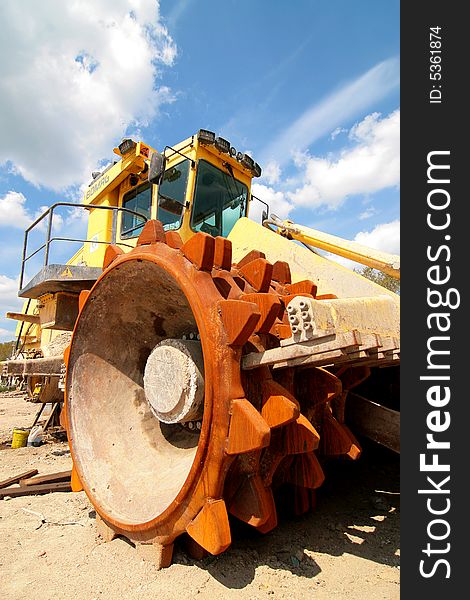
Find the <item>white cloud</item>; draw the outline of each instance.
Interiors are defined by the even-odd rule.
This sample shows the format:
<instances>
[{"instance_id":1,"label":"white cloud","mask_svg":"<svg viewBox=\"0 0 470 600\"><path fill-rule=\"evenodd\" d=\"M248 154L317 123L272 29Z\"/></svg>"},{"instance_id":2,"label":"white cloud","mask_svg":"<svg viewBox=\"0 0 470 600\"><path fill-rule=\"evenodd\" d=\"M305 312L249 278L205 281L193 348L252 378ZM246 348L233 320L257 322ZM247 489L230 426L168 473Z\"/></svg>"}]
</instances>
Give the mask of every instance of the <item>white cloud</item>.
<instances>
[{"instance_id":1,"label":"white cloud","mask_svg":"<svg viewBox=\"0 0 470 600\"><path fill-rule=\"evenodd\" d=\"M0 312L2 312L4 308L10 305L16 305L20 304L24 301L17 298L18 288L18 283L17 279L8 277L0 274ZM13 310L10 308L6 308L6 310Z\"/></svg>"},{"instance_id":2,"label":"white cloud","mask_svg":"<svg viewBox=\"0 0 470 600\"><path fill-rule=\"evenodd\" d=\"M26 199L23 194L13 191L9 191L2 197L0 197L0 226L19 228L24 229L30 225L32 221L32 217L29 213L25 206Z\"/></svg>"},{"instance_id":3,"label":"white cloud","mask_svg":"<svg viewBox=\"0 0 470 600\"><path fill-rule=\"evenodd\" d=\"M356 194L369 194L385 188L399 185L399 171L400 111L397 110L383 118L377 113L371 114L351 129L349 137L355 143L355 147L343 149L337 157L312 157L307 154L297 155L296 165L304 170L302 185L289 194L289 199L296 205L305 206L310 208L324 206L330 209L338 209L348 196Z\"/></svg>"},{"instance_id":4,"label":"white cloud","mask_svg":"<svg viewBox=\"0 0 470 600\"><path fill-rule=\"evenodd\" d=\"M265 181L269 184L275 184L279 182L281 173L281 169L279 164L274 161L269 161L262 171L262 177L263 181Z\"/></svg>"},{"instance_id":5,"label":"white cloud","mask_svg":"<svg viewBox=\"0 0 470 600\"><path fill-rule=\"evenodd\" d=\"M0 164L9 164L12 169L33 184L60 189L88 179L98 160L110 155L111 150L128 129L144 126L156 116L161 105L175 99L167 86L155 87L162 65L172 66L176 55L176 46L161 21L158 2L154 0L79 0L68 2L24 0L20 3L0 2L0 19L4 25L0 39L0 54L8 59L0 62L0 129L2 133L2 147L0 151Z\"/></svg>"},{"instance_id":6,"label":"white cloud","mask_svg":"<svg viewBox=\"0 0 470 600\"><path fill-rule=\"evenodd\" d=\"M62 228L64 220L62 215L58 213L56 208L53 214L52 227L53 231L58 231ZM34 220L41 216L44 212L48 210L48 206L43 205L39 209L35 215ZM47 224L47 216L38 225L41 229L46 230Z\"/></svg>"},{"instance_id":7,"label":"white cloud","mask_svg":"<svg viewBox=\"0 0 470 600\"><path fill-rule=\"evenodd\" d=\"M253 195L259 198L268 204L270 208L270 212L282 218L286 218L294 207L289 201L283 193L275 190L272 187L257 183L252 184L252 191ZM253 220L259 223L261 222L262 213L265 208L263 204L255 200L251 204L249 217Z\"/></svg>"},{"instance_id":8,"label":"white cloud","mask_svg":"<svg viewBox=\"0 0 470 600\"><path fill-rule=\"evenodd\" d=\"M347 129L342 127L337 127L331 132L330 137L333 141L339 134L343 133L347 132Z\"/></svg>"},{"instance_id":9,"label":"white cloud","mask_svg":"<svg viewBox=\"0 0 470 600\"><path fill-rule=\"evenodd\" d=\"M18 289L18 283L17 279L10 278L4 275L0 275L0 341L8 341L14 339L14 335L17 323L18 322L5 318L5 312L10 311L17 312L21 310L24 300L17 297Z\"/></svg>"},{"instance_id":10,"label":"white cloud","mask_svg":"<svg viewBox=\"0 0 470 600\"><path fill-rule=\"evenodd\" d=\"M358 216L359 220L365 220L371 217L376 214L377 210L373 207L368 207Z\"/></svg>"},{"instance_id":11,"label":"white cloud","mask_svg":"<svg viewBox=\"0 0 470 600\"><path fill-rule=\"evenodd\" d=\"M391 222L380 224L370 231L362 231L357 234L354 239L359 243L382 251L394 254L400 254L400 220L395 220Z\"/></svg>"},{"instance_id":12,"label":"white cloud","mask_svg":"<svg viewBox=\"0 0 470 600\"><path fill-rule=\"evenodd\" d=\"M35 220L49 208L46 206L41 206L33 215L26 205L27 199L23 194L15 191L10 191L0 198L0 227L18 228L24 230ZM53 216L53 231L60 230L63 224L63 216L55 212ZM37 226L42 230L46 229L46 219Z\"/></svg>"},{"instance_id":13,"label":"white cloud","mask_svg":"<svg viewBox=\"0 0 470 600\"><path fill-rule=\"evenodd\" d=\"M378 64L362 75L306 110L302 115L266 147L261 156L261 164L265 164L271 160L276 160L281 166L289 162L295 152L304 150L318 139L326 135L346 121L365 111L372 105L389 94L399 83L399 63L397 59L393 58Z\"/></svg>"}]
</instances>

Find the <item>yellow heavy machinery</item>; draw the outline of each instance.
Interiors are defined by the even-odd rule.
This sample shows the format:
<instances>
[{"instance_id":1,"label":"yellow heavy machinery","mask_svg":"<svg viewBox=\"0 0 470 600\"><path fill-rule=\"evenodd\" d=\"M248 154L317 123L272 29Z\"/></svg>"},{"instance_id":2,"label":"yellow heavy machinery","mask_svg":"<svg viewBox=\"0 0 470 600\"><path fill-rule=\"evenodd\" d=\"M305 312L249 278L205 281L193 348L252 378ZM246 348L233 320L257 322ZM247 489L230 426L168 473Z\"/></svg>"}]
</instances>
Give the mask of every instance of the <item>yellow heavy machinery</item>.
<instances>
[{"instance_id":1,"label":"yellow heavy machinery","mask_svg":"<svg viewBox=\"0 0 470 600\"><path fill-rule=\"evenodd\" d=\"M5 364L6 372L26 377L43 401L65 399L61 418L67 432L73 460L72 489L85 491L96 510L99 529L106 540L123 534L161 566L170 564L174 539L183 535L192 555L219 554L231 544L229 513L265 534L277 525L276 494L282 495L297 515L314 508L315 491L323 482L322 462L332 456L356 460L362 449L350 428L398 451L399 296L318 253L317 247L399 277L399 258L271 216L266 205L261 226L246 217L252 201L251 180L262 173L258 164L210 131L204 130L161 153L143 143L125 139L115 150L120 160L94 175L80 206L88 212L88 237L67 264L49 264L49 250L53 241L54 204L26 233L19 295L27 300L23 313L9 313L21 322L18 332L23 355ZM30 232L46 219L43 268L27 284L22 280L27 261L39 251L28 248Z\"/></svg>"}]
</instances>

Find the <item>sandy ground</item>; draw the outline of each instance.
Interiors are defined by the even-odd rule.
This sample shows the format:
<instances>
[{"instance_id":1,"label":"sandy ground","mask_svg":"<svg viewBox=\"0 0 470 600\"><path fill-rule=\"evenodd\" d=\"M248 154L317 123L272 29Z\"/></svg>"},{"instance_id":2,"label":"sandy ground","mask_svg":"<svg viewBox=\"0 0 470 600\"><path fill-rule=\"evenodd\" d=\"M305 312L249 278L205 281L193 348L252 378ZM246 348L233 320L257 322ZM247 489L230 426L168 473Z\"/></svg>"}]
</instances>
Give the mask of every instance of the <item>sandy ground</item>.
<instances>
[{"instance_id":1,"label":"sandy ground","mask_svg":"<svg viewBox=\"0 0 470 600\"><path fill-rule=\"evenodd\" d=\"M264 537L241 523L232 523L232 548L218 557L210 557L198 562L187 557L181 548L175 547L174 565L159 572L151 563L143 561L128 542L119 538L104 544L96 533L94 511L84 493L58 493L0 500L0 597L5 600L73 598L77 600L158 598L164 600L198 597L212 599L330 599L399 599L399 461L397 456L371 444L365 444L363 455L356 463L336 462L327 466L327 481L319 492L317 511L302 517L283 517L278 528ZM13 426L30 426L38 406L0 394L0 461L0 480L30 468L37 468L41 475L70 468L70 457L66 443L48 443L36 448L10 449L4 442L10 439Z\"/></svg>"}]
</instances>

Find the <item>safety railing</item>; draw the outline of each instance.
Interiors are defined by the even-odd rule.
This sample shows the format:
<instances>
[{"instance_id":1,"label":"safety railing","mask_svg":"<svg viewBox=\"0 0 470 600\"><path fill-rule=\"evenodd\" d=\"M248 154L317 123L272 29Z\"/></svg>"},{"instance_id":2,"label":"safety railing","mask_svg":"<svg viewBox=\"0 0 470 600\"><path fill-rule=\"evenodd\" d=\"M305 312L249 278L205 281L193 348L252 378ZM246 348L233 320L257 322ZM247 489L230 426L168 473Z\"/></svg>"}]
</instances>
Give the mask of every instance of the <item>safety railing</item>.
<instances>
[{"instance_id":1,"label":"safety railing","mask_svg":"<svg viewBox=\"0 0 470 600\"><path fill-rule=\"evenodd\" d=\"M70 202L57 202L51 206L25 230L19 284L20 291L23 286L25 268L27 261L32 258L44 249L44 257L43 266L47 266L49 262L50 247L52 243L57 241L66 242L103 244L109 245L116 242L116 236L117 216L118 212L128 213L142 219L142 223L131 229L138 229L148 221L147 217L135 211L123 207L119 207L72 203ZM89 210L109 210L113 211L112 233L112 237L111 241L104 241L92 239L86 239L63 237L52 237L54 210L58 207L64 207L81 208ZM45 240L43 244L28 255L28 241L30 233L34 229L47 217L47 222ZM132 248L131 245L120 242L118 244Z\"/></svg>"}]
</instances>

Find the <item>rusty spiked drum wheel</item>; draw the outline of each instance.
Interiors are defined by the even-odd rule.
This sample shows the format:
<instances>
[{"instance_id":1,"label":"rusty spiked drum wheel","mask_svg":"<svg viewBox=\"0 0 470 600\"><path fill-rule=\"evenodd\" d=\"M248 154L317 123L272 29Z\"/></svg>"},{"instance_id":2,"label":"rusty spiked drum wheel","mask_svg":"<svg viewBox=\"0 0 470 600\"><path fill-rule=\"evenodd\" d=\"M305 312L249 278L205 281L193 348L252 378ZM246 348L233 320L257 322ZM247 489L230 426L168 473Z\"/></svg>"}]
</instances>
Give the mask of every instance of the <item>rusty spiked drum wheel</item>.
<instances>
[{"instance_id":1,"label":"rusty spiked drum wheel","mask_svg":"<svg viewBox=\"0 0 470 600\"><path fill-rule=\"evenodd\" d=\"M271 487L289 484L298 514L311 508L313 490L323 482L323 474L315 453L321 440L317 430L323 429L326 441L325 453L357 455L359 451L349 431L334 419L329 402L340 393L339 379L321 369L305 370L300 378L288 371L276 382L269 368L259 368L242 375L240 364L242 352L278 344L287 322L284 299L295 294L286 263L271 265L259 252L232 266L230 241L199 233L183 245L177 232L164 232L159 221L150 221L143 229L136 248L127 254L112 245L106 251L103 273L90 292L82 292L79 316L66 357L67 371L65 414L72 459L74 489L84 489L96 509L99 528L107 540L121 534L133 541L141 552L152 555L160 567L170 564L174 538L185 533L191 554L220 553L231 544L228 512L266 533L278 523Z\"/></svg>"}]
</instances>

